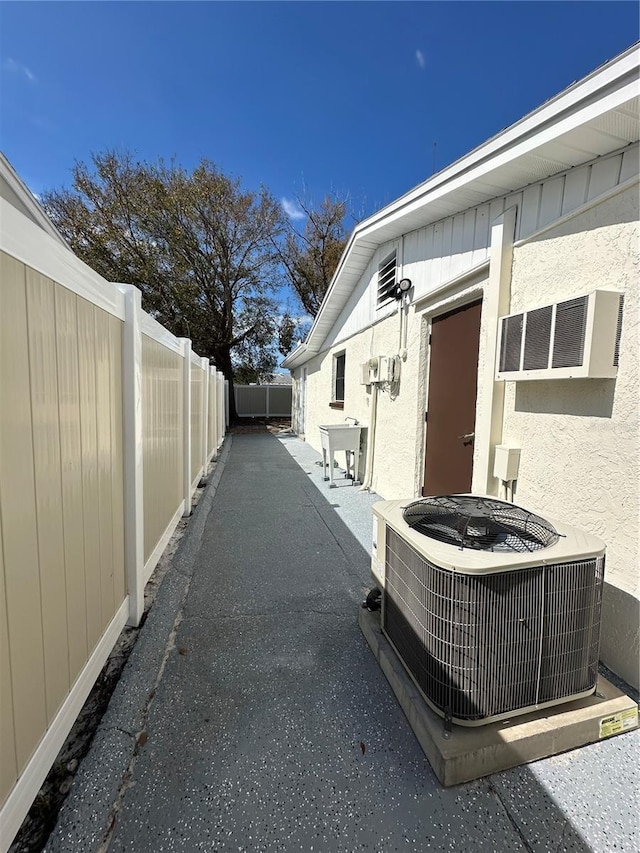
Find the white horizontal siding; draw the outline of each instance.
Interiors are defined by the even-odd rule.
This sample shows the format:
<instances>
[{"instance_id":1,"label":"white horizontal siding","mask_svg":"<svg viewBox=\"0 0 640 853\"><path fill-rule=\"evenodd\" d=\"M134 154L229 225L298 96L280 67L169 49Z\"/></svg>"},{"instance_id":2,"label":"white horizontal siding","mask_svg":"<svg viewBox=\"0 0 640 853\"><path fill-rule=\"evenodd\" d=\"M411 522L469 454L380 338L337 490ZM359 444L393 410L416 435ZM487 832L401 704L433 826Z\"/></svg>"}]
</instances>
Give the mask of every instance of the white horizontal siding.
<instances>
[{"instance_id":1,"label":"white horizontal siding","mask_svg":"<svg viewBox=\"0 0 640 853\"><path fill-rule=\"evenodd\" d=\"M389 241L377 249L324 342L322 350L343 341L393 312L396 305L387 306L384 311L376 311L377 266L394 248L398 247L398 263L402 264L401 275L410 278L414 287L414 300L418 300L448 281L477 266L488 259L491 223L505 210L515 205L518 209L516 240L524 239L637 174L639 170L639 149L637 143L623 151L568 170L562 173L443 219L405 235L403 256L399 249L400 241Z\"/></svg>"}]
</instances>

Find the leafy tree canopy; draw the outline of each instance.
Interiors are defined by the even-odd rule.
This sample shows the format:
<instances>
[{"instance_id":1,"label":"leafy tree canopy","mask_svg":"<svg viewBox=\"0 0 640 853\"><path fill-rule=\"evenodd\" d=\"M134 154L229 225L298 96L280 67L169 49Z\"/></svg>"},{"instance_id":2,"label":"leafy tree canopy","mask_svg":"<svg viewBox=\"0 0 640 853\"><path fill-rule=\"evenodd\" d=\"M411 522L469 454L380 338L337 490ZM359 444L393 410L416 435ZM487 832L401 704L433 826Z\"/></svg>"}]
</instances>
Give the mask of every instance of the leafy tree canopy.
<instances>
[{"instance_id":1,"label":"leafy tree canopy","mask_svg":"<svg viewBox=\"0 0 640 853\"><path fill-rule=\"evenodd\" d=\"M306 218L304 229L299 232L290 221L283 239L277 245L278 254L287 277L306 312L314 318L317 313L339 262L347 242L347 234L345 226L346 200L328 194L317 209L298 197L297 202Z\"/></svg>"},{"instance_id":2,"label":"leafy tree canopy","mask_svg":"<svg viewBox=\"0 0 640 853\"><path fill-rule=\"evenodd\" d=\"M94 155L90 166L79 162L73 167L73 188L45 193L43 207L76 254L108 280L136 284L142 291L143 307L176 335L192 338L194 351L211 358L230 380L235 370L271 374L276 363L279 309L273 295L281 259L277 249L285 230L281 208L265 188L252 193L243 189L238 179L227 177L211 162L204 160L190 173L175 164L138 162L128 153L109 151ZM231 393L232 418L236 411Z\"/></svg>"}]
</instances>

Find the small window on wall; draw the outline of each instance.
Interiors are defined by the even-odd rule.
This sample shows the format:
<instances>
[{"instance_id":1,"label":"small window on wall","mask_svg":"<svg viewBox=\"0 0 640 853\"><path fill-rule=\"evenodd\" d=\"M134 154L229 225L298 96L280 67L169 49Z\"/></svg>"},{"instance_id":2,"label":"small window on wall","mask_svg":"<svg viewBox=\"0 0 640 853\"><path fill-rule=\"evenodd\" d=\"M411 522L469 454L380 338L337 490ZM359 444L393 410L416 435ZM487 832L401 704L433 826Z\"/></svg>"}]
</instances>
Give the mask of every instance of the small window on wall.
<instances>
[{"instance_id":1,"label":"small window on wall","mask_svg":"<svg viewBox=\"0 0 640 853\"><path fill-rule=\"evenodd\" d=\"M378 279L376 309L378 309L385 306L395 299L396 288L396 250L378 266Z\"/></svg>"},{"instance_id":2,"label":"small window on wall","mask_svg":"<svg viewBox=\"0 0 640 853\"><path fill-rule=\"evenodd\" d=\"M345 368L346 354L343 352L334 355L333 362L333 382L331 406L334 408L344 408L345 376Z\"/></svg>"}]
</instances>

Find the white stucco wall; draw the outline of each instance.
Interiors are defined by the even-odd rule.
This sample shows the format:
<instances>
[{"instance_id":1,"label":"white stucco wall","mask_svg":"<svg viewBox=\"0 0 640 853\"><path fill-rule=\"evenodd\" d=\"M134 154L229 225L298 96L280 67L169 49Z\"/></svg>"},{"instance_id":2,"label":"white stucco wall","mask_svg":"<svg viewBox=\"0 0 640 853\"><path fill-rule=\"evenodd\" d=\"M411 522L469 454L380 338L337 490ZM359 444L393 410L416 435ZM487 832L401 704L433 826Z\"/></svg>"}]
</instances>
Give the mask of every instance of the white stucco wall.
<instances>
[{"instance_id":1,"label":"white stucco wall","mask_svg":"<svg viewBox=\"0 0 640 853\"><path fill-rule=\"evenodd\" d=\"M326 423L342 423L346 417L354 417L367 426L371 423L372 387L360 385L360 364L371 357L380 355L395 356L400 350L400 317L397 313L307 362L307 401L305 439L317 450L321 450L319 426ZM413 496L416 476L416 458L420 453L422 434L419 411L424 411L424 398L419 404L420 344L422 320L411 310L408 318L407 339L408 360L402 362L400 383L394 395L384 385L378 395L378 409L373 470L372 489L386 499ZM346 352L345 367L345 394L344 409L332 409L329 404L331 400L333 356L342 351ZM361 453L360 476L365 474L366 453ZM296 400L301 371L299 367L294 376ZM340 455L337 459L342 466L345 458Z\"/></svg>"},{"instance_id":2,"label":"white stucco wall","mask_svg":"<svg viewBox=\"0 0 640 853\"><path fill-rule=\"evenodd\" d=\"M382 386L379 393L373 469L372 489L385 499L410 498L420 494L424 475L425 413L428 387L428 353L427 342L431 318L482 298L485 279L479 275L472 281L462 284L453 291L435 297L417 310L410 305L406 318L406 336L400 342L400 318L398 312L313 358L305 364L307 372L305 439L317 450L321 451L319 426L326 423L342 423L346 417L354 417L367 426L371 423L372 389L360 384L360 364L374 356L399 354L406 347L406 357L401 363L401 379L397 389ZM345 368L345 395L344 410L330 408L334 355L344 351L346 355ZM302 367L294 371L294 430L302 432L298 420ZM483 314L479 356L479 377L486 360L484 326L486 322ZM360 463L360 476L364 478L366 457L363 452ZM478 386L479 400L483 390ZM339 464L344 464L344 459L339 457Z\"/></svg>"},{"instance_id":3,"label":"white stucco wall","mask_svg":"<svg viewBox=\"0 0 640 853\"><path fill-rule=\"evenodd\" d=\"M523 448L515 501L549 518L564 521L601 536L607 544L607 568L603 609L602 660L631 684L638 686L638 620L639 606L638 548L639 490L639 315L638 188L634 185L561 224L515 246L513 254L510 313L578 296L601 286L626 292L618 376L615 380L564 380L500 383L499 406L505 393L501 441ZM387 388L379 395L372 489L386 499L417 496L422 485L425 431L424 419L428 370L426 342L430 318L481 297L488 283L479 278L431 300L423 296L418 313L412 305L408 315L407 355L397 396L392 399ZM319 424L343 422L347 415L369 424L372 398L370 387L359 385L361 363L374 355L393 355L400 350L398 313L335 345L307 362L306 440L320 452ZM479 355L477 412L481 412L493 378L493 355L485 345L498 318L483 308ZM346 352L345 402L343 411L330 408L334 353ZM490 427L486 417L477 416L476 434ZM479 463L475 459L474 490L479 489ZM365 476L365 454L361 456L360 475Z\"/></svg>"},{"instance_id":4,"label":"white stucco wall","mask_svg":"<svg viewBox=\"0 0 640 853\"><path fill-rule=\"evenodd\" d=\"M514 249L511 291L511 312L515 312L566 299L603 287L624 291L625 301L618 375L615 380L561 380L506 383L503 440L523 448L515 501L548 517L565 521L600 536L607 544L607 557L601 658L629 682L638 686L638 626L639 568L638 538L640 471L638 336L639 330L639 263L638 186L615 196L565 223Z\"/></svg>"}]
</instances>

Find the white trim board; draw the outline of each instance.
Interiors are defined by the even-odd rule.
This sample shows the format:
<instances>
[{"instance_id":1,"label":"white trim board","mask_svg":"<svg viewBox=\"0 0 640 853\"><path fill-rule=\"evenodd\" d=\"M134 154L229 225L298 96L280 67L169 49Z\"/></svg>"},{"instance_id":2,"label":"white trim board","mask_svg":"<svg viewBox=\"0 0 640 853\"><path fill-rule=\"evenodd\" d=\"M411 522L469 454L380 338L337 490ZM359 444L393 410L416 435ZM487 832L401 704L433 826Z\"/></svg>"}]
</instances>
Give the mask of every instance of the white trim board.
<instances>
[{"instance_id":1,"label":"white trim board","mask_svg":"<svg viewBox=\"0 0 640 853\"><path fill-rule=\"evenodd\" d=\"M6 183L10 191L14 193L18 200L43 230L70 252L72 251L61 234L48 217L33 194L20 178L8 159L0 151L0 175Z\"/></svg>"},{"instance_id":2,"label":"white trim board","mask_svg":"<svg viewBox=\"0 0 640 853\"><path fill-rule=\"evenodd\" d=\"M0 249L18 260L100 308L122 320L125 316L124 295L119 288L105 279L77 257L70 249L53 238L4 199L0 198Z\"/></svg>"},{"instance_id":3,"label":"white trim board","mask_svg":"<svg viewBox=\"0 0 640 853\"><path fill-rule=\"evenodd\" d=\"M146 585L159 561L167 545L183 514L184 508L184 500L182 500L179 505L175 513L150 556L144 566L143 577L143 584Z\"/></svg>"},{"instance_id":4,"label":"white trim board","mask_svg":"<svg viewBox=\"0 0 640 853\"><path fill-rule=\"evenodd\" d=\"M177 354L183 357L183 348L180 340L154 318L142 310L140 320L140 328L142 333Z\"/></svg>"},{"instance_id":5,"label":"white trim board","mask_svg":"<svg viewBox=\"0 0 640 853\"><path fill-rule=\"evenodd\" d=\"M68 735L101 670L108 658L127 620L129 612L129 601L127 596L120 606L74 684L67 698L41 740L34 754L19 778L0 812L0 853L7 853L11 844Z\"/></svg>"}]
</instances>

